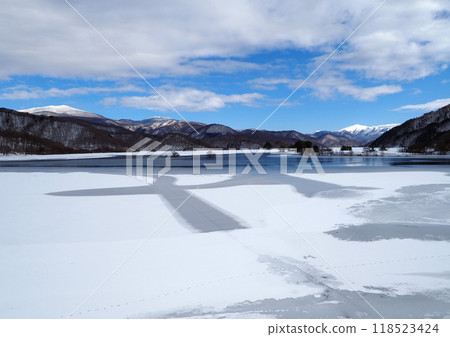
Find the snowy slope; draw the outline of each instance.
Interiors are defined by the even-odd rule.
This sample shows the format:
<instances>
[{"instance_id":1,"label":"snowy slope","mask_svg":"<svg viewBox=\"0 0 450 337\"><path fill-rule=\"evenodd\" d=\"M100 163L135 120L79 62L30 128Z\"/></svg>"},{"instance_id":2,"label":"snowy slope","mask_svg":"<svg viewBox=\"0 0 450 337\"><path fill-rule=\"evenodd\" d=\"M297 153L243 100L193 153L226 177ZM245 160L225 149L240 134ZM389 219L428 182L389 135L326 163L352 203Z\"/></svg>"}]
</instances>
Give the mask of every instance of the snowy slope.
<instances>
[{"instance_id":1,"label":"snowy slope","mask_svg":"<svg viewBox=\"0 0 450 337\"><path fill-rule=\"evenodd\" d=\"M135 121L137 120L127 119L120 119L119 122L122 123L145 124L151 124L157 122L162 122L171 120L175 120L169 117L158 116L154 116L149 118L143 120Z\"/></svg>"},{"instance_id":2,"label":"snowy slope","mask_svg":"<svg viewBox=\"0 0 450 337\"><path fill-rule=\"evenodd\" d=\"M62 115L75 117L94 118L104 118L103 116L82 110L71 107L67 105L49 105L51 106L38 107L20 110L17 111L25 112L38 115L53 116L60 116Z\"/></svg>"},{"instance_id":3,"label":"snowy slope","mask_svg":"<svg viewBox=\"0 0 450 337\"><path fill-rule=\"evenodd\" d=\"M335 131L317 131L313 134L311 136L319 141L323 144L327 146L332 146L349 145L353 146L360 145L364 145L374 140L387 131L398 125L399 124L389 124L373 126L368 126L357 124Z\"/></svg>"},{"instance_id":4,"label":"snowy slope","mask_svg":"<svg viewBox=\"0 0 450 337\"><path fill-rule=\"evenodd\" d=\"M354 136L372 138L376 138L378 137L385 132L400 124L389 124L374 126L368 126L357 124L338 130L339 133L344 134L350 134Z\"/></svg>"}]
</instances>

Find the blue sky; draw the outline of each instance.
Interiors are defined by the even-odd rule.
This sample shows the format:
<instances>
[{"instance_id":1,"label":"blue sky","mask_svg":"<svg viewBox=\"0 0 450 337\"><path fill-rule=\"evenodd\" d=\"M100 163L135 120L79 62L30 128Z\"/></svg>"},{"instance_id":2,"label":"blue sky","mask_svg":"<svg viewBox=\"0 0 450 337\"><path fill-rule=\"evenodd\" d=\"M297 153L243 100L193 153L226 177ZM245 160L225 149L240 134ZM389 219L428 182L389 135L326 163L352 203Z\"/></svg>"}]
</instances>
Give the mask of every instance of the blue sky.
<instances>
[{"instance_id":1,"label":"blue sky","mask_svg":"<svg viewBox=\"0 0 450 337\"><path fill-rule=\"evenodd\" d=\"M382 1L227 1L167 1L163 3L154 1L95 1L69 1L170 104L189 121L225 124L238 129L255 128L343 41L353 32L348 41L260 128L275 130L295 129L301 132L338 129L354 124L376 125L401 122L450 103L450 36L450 2L446 0L400 1L382 3ZM16 109L64 104L112 118L142 119L157 115L181 119L76 12L62 1L7 1L0 16L0 27L4 33L0 38L0 57L3 65L0 71L0 106ZM367 21L354 33L354 29L368 17ZM373 15L368 16L381 4Z\"/></svg>"}]
</instances>

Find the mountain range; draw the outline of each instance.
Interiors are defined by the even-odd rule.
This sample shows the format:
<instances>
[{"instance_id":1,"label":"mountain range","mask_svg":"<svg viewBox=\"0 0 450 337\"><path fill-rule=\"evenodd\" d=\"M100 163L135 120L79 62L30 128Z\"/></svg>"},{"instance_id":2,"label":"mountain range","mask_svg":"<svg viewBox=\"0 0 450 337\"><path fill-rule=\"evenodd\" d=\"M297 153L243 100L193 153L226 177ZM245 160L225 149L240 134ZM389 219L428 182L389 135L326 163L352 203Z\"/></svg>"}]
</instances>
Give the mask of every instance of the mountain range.
<instances>
[{"instance_id":1,"label":"mountain range","mask_svg":"<svg viewBox=\"0 0 450 337\"><path fill-rule=\"evenodd\" d=\"M287 131L273 131L248 129L242 130L236 130L224 125L218 124L208 124L196 122L188 122L165 117L157 116L142 120L137 121L128 119L115 120L93 113L74 108L66 105L50 106L26 109L19 111L40 115L49 116L72 117L102 124L121 126L127 129L144 133L149 133L153 135L163 135L174 132L179 132L189 136L195 139L199 139L223 136L254 135L258 133L261 136L270 136L273 138L286 138L292 140L309 140L324 146L357 145L362 145L372 141L385 132L398 124L392 124L376 126L366 126L357 124L337 131L318 131L313 134L302 134L293 130Z\"/></svg>"},{"instance_id":2,"label":"mountain range","mask_svg":"<svg viewBox=\"0 0 450 337\"><path fill-rule=\"evenodd\" d=\"M356 124L337 131L317 131L311 135L315 140L324 146L328 146L329 147L345 145L358 146L364 145L372 141L377 138L385 132L398 125L399 124L390 124L374 126L367 126Z\"/></svg>"},{"instance_id":3,"label":"mountain range","mask_svg":"<svg viewBox=\"0 0 450 337\"><path fill-rule=\"evenodd\" d=\"M140 139L147 137L157 140L178 150L196 147L227 148L259 148L264 146L283 147L290 146L299 140L308 141L321 147L330 147L346 145L355 146L362 146L370 143L377 144L378 138L391 130L399 128L398 124L391 124L375 126L366 126L357 124L335 131L318 131L312 134L304 134L294 130L276 131L248 129L237 130L223 124L208 124L197 122L190 122L157 116L138 121L127 119L114 120L95 113L85 111L65 105L32 108L18 111L2 108L0 112L0 148L4 153L13 152L38 153L77 152L124 151ZM30 143L32 138L35 143Z\"/></svg>"}]
</instances>

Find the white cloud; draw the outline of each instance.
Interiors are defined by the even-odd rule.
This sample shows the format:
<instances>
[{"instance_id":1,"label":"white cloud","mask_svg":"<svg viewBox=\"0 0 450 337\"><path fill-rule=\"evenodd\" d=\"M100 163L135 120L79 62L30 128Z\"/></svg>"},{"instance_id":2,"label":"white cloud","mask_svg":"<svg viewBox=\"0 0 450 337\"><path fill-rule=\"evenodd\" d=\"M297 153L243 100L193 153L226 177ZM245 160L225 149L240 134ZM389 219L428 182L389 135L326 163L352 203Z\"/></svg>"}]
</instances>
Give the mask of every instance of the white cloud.
<instances>
[{"instance_id":1,"label":"white cloud","mask_svg":"<svg viewBox=\"0 0 450 337\"><path fill-rule=\"evenodd\" d=\"M208 91L204 91L192 88L185 88L165 87L158 90L172 106L181 111L197 112L200 111L215 111L224 107L229 103L236 103L251 106L256 105L259 100L263 99L263 95L256 93L251 93L228 95L223 95ZM122 106L144 109L160 111L170 110L170 108L164 100L157 94L148 96L131 96L123 97L118 100Z\"/></svg>"},{"instance_id":2,"label":"white cloud","mask_svg":"<svg viewBox=\"0 0 450 337\"><path fill-rule=\"evenodd\" d=\"M362 87L353 84L351 80L345 78L336 73L334 74L328 74L312 81L307 84L307 87L313 90L314 94L322 98L332 98L340 94L352 97L360 101L375 101L379 96L397 93L402 91L402 87L398 85L386 85L386 84L370 87Z\"/></svg>"},{"instance_id":3,"label":"white cloud","mask_svg":"<svg viewBox=\"0 0 450 337\"><path fill-rule=\"evenodd\" d=\"M104 0L92 1L83 0L72 3L135 67L147 75L199 73L198 72L237 69L244 65L228 59L234 56L243 56L263 48L281 48L289 46L311 47L339 39L346 26L334 23L344 11L339 5L322 1L317 4L309 2L298 3L289 1L260 3L247 0L211 1L196 0L190 1L164 1L132 0L128 2ZM19 74L43 74L53 76L119 77L135 75L126 63L63 1L49 0L3 0L0 15L0 28L3 33L0 38L0 56L3 65L0 74L4 76ZM207 64L198 58L222 58ZM333 13L333 20L329 21L329 13ZM323 35L324 30L332 33ZM324 26L318 30L319 24Z\"/></svg>"},{"instance_id":4,"label":"white cloud","mask_svg":"<svg viewBox=\"0 0 450 337\"><path fill-rule=\"evenodd\" d=\"M415 0L413 1L387 1L383 7L350 39L343 52L337 53L334 59L337 64L337 68L343 71L359 71L368 78L382 80L412 80L425 77L445 69L450 61L450 18L438 14L450 7L450 0Z\"/></svg>"},{"instance_id":5,"label":"white cloud","mask_svg":"<svg viewBox=\"0 0 450 337\"><path fill-rule=\"evenodd\" d=\"M258 78L250 80L246 83L248 83L253 87L258 89L269 90L273 90L277 89L279 84L285 85L290 88L294 89L300 85L302 81L301 79L278 78Z\"/></svg>"},{"instance_id":6,"label":"white cloud","mask_svg":"<svg viewBox=\"0 0 450 337\"><path fill-rule=\"evenodd\" d=\"M429 111L433 111L438 109L449 104L450 104L450 98L447 98L443 99L439 99L429 102L423 104L409 105L405 105L394 110L397 111L406 110L419 111L424 111L428 112Z\"/></svg>"},{"instance_id":7,"label":"white cloud","mask_svg":"<svg viewBox=\"0 0 450 337\"><path fill-rule=\"evenodd\" d=\"M338 72L330 72L318 78L313 78L306 82L303 87L312 90L313 94L323 99L333 98L339 95L343 95L350 96L361 101L372 101L376 100L378 96L397 93L402 91L402 87L398 85L386 85L386 84L370 87L363 87L355 85L352 81L339 74ZM277 89L277 85L285 85L292 90L296 89L302 82L302 79L291 79L283 78L279 79L273 78L257 78L248 82L254 87L269 90Z\"/></svg>"},{"instance_id":8,"label":"white cloud","mask_svg":"<svg viewBox=\"0 0 450 337\"><path fill-rule=\"evenodd\" d=\"M348 0L334 1L325 0L311 1L260 1L243 0L213 1L193 0L188 2L180 0L166 1L131 0L127 2L104 0L94 1L80 0L72 3L135 67L148 76L158 76L162 74L190 74L208 71L240 71L258 67L250 62L237 62L229 58L246 56L260 51L289 48L300 48L320 50L328 50L342 41L370 10L378 4L379 0L357 1ZM63 0L3 0L0 15L0 28L3 33L0 38L0 57L2 61L0 76L27 74L39 74L53 76L109 77L136 76L128 66ZM390 14L391 9L386 9L382 15L391 18L399 12ZM422 15L422 5L415 11ZM384 26L376 26L376 31L383 30ZM408 2L408 8L419 7ZM204 61L205 58L217 58L213 61Z\"/></svg>"},{"instance_id":9,"label":"white cloud","mask_svg":"<svg viewBox=\"0 0 450 337\"><path fill-rule=\"evenodd\" d=\"M397 93L402 91L402 87L397 85L383 85L372 87L359 87L351 85L345 85L347 86L338 87L337 90L341 93L351 96L358 100L363 101L374 101L379 96Z\"/></svg>"},{"instance_id":10,"label":"white cloud","mask_svg":"<svg viewBox=\"0 0 450 337\"><path fill-rule=\"evenodd\" d=\"M116 105L118 103L118 99L115 97L107 97L103 99L99 102L102 104L106 106Z\"/></svg>"},{"instance_id":11,"label":"white cloud","mask_svg":"<svg viewBox=\"0 0 450 337\"><path fill-rule=\"evenodd\" d=\"M190 68L192 73L205 72L235 73L235 72L251 70L259 70L268 66L266 65L259 65L255 63L231 60L225 60L191 60L188 64L184 66L186 71L188 66Z\"/></svg>"},{"instance_id":12,"label":"white cloud","mask_svg":"<svg viewBox=\"0 0 450 337\"><path fill-rule=\"evenodd\" d=\"M207 1L199 0L185 1L179 0L165 1L131 0L126 2L115 0L79 0L72 3L144 76L187 75L215 72L234 73L265 68L251 59L242 62L242 57L273 50L294 49L323 53L323 55L312 62L312 67L337 46L379 4L380 0L355 1L351 0L255 1L249 0ZM99 79L137 76L130 68L63 0L3 0L0 15L0 58L2 62L0 78L16 75L38 75L62 77L83 77ZM381 80L412 80L442 71L450 61L450 21L447 14L450 7L450 0L405 0L386 2L327 63L326 67L345 73L355 71L370 79ZM392 89L381 86L377 89L366 90L361 97L366 98ZM262 89L273 89L275 85L261 84Z\"/></svg>"},{"instance_id":13,"label":"white cloud","mask_svg":"<svg viewBox=\"0 0 450 337\"><path fill-rule=\"evenodd\" d=\"M123 92L144 92L144 89L131 85L116 87L79 87L63 89L56 88L44 89L37 87L30 87L22 85L4 89L0 95L0 99L7 100L16 100L39 99L53 97L68 97L78 95L84 95L96 93Z\"/></svg>"}]
</instances>

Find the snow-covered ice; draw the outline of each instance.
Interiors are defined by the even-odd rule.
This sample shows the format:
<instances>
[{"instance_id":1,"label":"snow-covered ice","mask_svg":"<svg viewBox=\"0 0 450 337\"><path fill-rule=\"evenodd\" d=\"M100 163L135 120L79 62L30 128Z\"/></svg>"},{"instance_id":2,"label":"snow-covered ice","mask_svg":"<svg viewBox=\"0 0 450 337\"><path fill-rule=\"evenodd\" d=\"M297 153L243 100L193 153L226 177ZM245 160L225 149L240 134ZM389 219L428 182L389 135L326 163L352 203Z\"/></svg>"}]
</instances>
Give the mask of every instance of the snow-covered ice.
<instances>
[{"instance_id":1,"label":"snow-covered ice","mask_svg":"<svg viewBox=\"0 0 450 337\"><path fill-rule=\"evenodd\" d=\"M47 172L30 169L0 172L2 215L0 225L0 318L59 318L69 316L137 247L142 246L105 284L74 313L75 318L234 317L328 317L379 318L374 308L385 318L434 317L450 317L450 241L448 233L450 214L450 171L383 171L364 172L294 175L202 175L180 174L165 176L154 185L147 185L131 177L100 170L90 173L65 170ZM400 226L410 226L411 231L394 229ZM191 197L178 209L174 209L192 193Z\"/></svg>"}]
</instances>

